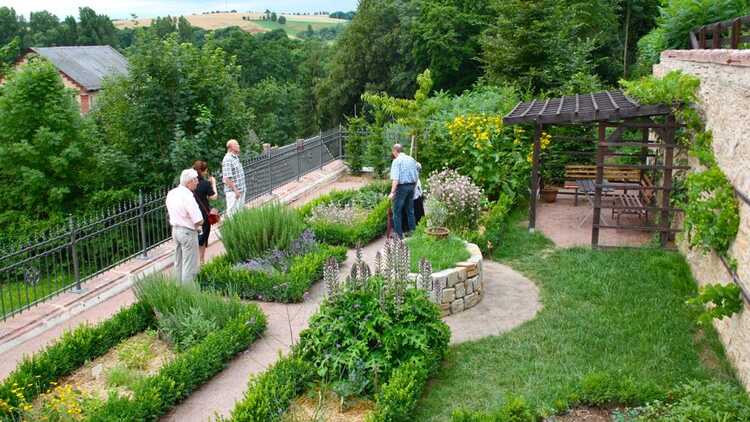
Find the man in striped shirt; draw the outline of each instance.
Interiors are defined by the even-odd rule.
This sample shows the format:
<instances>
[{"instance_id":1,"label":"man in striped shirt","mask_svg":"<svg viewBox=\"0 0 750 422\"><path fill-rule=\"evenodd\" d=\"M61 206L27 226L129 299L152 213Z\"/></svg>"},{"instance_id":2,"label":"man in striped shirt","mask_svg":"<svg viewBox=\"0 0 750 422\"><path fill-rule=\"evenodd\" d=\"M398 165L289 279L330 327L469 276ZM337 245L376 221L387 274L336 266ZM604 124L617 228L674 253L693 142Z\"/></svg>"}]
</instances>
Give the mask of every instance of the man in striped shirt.
<instances>
[{"instance_id":1,"label":"man in striped shirt","mask_svg":"<svg viewBox=\"0 0 750 422\"><path fill-rule=\"evenodd\" d=\"M389 197L392 202L392 211L393 227L394 231L399 237L403 238L405 232L410 234L416 227L414 209L414 192L418 176L418 166L416 161L411 157L403 152L403 147L399 143L392 146L392 153L393 159L390 172L391 186L391 191ZM404 210L406 211L407 221L403 221L403 216Z\"/></svg>"},{"instance_id":2,"label":"man in striped shirt","mask_svg":"<svg viewBox=\"0 0 750 422\"><path fill-rule=\"evenodd\" d=\"M236 140L232 139L227 142L227 152L222 161L222 173L226 202L226 216L229 217L243 208L245 202L246 188L244 170L239 157L240 151L239 143Z\"/></svg>"}]
</instances>

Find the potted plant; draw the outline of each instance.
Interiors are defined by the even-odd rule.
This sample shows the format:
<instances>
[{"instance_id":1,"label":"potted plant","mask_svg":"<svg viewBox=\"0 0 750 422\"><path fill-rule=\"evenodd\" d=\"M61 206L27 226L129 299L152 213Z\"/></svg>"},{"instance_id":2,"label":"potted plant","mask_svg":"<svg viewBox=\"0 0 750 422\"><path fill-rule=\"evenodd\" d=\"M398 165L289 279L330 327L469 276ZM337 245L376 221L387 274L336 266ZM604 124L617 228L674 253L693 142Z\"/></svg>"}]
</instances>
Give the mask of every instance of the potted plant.
<instances>
[{"instance_id":1,"label":"potted plant","mask_svg":"<svg viewBox=\"0 0 750 422\"><path fill-rule=\"evenodd\" d=\"M547 203L552 203L556 202L556 198L560 187L553 185L553 180L552 169L545 167L542 170L542 183L541 196L543 201Z\"/></svg>"},{"instance_id":2,"label":"potted plant","mask_svg":"<svg viewBox=\"0 0 750 422\"><path fill-rule=\"evenodd\" d=\"M449 229L445 226L448 215L448 211L445 204L433 197L427 200L425 204L425 209L427 224L426 233L433 238L438 240L446 238L450 233Z\"/></svg>"}]
</instances>

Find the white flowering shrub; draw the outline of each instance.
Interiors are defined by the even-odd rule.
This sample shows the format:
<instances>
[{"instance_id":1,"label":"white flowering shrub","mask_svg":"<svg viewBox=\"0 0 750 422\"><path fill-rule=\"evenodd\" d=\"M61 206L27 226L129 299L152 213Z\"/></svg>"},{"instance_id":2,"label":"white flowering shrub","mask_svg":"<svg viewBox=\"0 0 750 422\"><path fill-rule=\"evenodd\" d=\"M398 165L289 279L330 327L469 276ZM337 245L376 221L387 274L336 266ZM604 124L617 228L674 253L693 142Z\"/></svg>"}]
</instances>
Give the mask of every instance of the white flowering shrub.
<instances>
[{"instance_id":1,"label":"white flowering shrub","mask_svg":"<svg viewBox=\"0 0 750 422\"><path fill-rule=\"evenodd\" d=\"M433 172L429 177L427 183L428 198L434 198L445 206L447 211L446 226L455 231L475 229L478 224L483 196L482 189L473 183L471 179L451 169L445 169L438 172Z\"/></svg>"}]
</instances>

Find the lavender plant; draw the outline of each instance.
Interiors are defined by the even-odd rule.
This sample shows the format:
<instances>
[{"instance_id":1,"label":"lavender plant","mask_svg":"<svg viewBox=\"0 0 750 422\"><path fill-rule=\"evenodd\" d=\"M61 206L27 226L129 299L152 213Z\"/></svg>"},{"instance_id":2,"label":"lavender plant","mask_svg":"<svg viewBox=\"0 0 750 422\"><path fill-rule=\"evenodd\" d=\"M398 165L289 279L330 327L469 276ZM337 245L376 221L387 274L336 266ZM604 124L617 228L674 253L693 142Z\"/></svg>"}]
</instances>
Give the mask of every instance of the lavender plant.
<instances>
[{"instance_id":1,"label":"lavender plant","mask_svg":"<svg viewBox=\"0 0 750 422\"><path fill-rule=\"evenodd\" d=\"M236 268L262 272L270 275L277 272L285 272L289 269L289 265L292 258L296 256L302 256L312 251L316 248L317 244L314 233L309 229L305 229L299 236L299 237L291 242L289 248L285 250L274 249L262 256L250 259L235 265Z\"/></svg>"},{"instance_id":2,"label":"lavender plant","mask_svg":"<svg viewBox=\"0 0 750 422\"><path fill-rule=\"evenodd\" d=\"M332 203L328 204L322 204L315 207L312 211L310 219L311 223L316 221L340 224L349 225L355 224L366 216L366 212L364 209L347 204L343 206L339 206L335 204Z\"/></svg>"}]
</instances>

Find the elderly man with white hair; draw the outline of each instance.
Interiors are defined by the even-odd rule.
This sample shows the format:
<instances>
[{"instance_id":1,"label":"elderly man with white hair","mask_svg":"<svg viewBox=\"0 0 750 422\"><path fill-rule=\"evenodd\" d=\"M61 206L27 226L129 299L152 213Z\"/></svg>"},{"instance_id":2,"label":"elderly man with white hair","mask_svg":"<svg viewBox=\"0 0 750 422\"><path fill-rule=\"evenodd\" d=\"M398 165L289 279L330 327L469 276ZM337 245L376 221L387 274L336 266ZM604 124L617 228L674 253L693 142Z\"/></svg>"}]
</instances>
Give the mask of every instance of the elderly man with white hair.
<instances>
[{"instance_id":1,"label":"elderly man with white hair","mask_svg":"<svg viewBox=\"0 0 750 422\"><path fill-rule=\"evenodd\" d=\"M239 157L240 151L239 143L235 139L230 139L227 143L227 152L222 161L222 173L226 202L226 217L231 216L242 208L245 202L246 187L244 170Z\"/></svg>"},{"instance_id":2,"label":"elderly man with white hair","mask_svg":"<svg viewBox=\"0 0 750 422\"><path fill-rule=\"evenodd\" d=\"M199 249L198 238L203 219L202 214L193 194L198 184L198 174L193 168L182 171L180 178L180 185L168 192L166 199L166 207L168 212L170 225L172 226L172 235L176 245L175 256L175 269L174 274L178 282L185 284L192 282L199 269Z\"/></svg>"}]
</instances>

